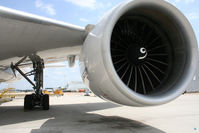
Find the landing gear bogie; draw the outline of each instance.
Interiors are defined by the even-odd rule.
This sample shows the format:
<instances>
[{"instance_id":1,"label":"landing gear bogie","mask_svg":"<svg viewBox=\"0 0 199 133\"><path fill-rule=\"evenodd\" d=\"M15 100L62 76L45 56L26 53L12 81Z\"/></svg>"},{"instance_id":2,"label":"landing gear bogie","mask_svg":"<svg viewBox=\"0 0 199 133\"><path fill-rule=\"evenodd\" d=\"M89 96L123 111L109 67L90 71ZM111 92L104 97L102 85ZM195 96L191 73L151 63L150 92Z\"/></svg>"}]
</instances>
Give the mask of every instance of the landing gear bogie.
<instances>
[{"instance_id":1,"label":"landing gear bogie","mask_svg":"<svg viewBox=\"0 0 199 133\"><path fill-rule=\"evenodd\" d=\"M32 110L35 106L42 107L43 110L49 110L49 95L45 94L46 95L41 95L41 97L37 97L37 95L33 94L29 95L26 95L24 99L24 108L25 112L27 110Z\"/></svg>"},{"instance_id":2,"label":"landing gear bogie","mask_svg":"<svg viewBox=\"0 0 199 133\"><path fill-rule=\"evenodd\" d=\"M11 63L11 67L15 75L15 70L16 70L32 85L35 92L36 93L34 93L30 95L26 95L24 99L24 108L25 110L29 110L34 109L32 108L36 106L40 106L44 109L42 110L48 110L49 108L49 95L45 95L42 93L43 83L43 77L44 61L41 57L35 54L31 54L31 55L23 57L22 59L15 64ZM27 65L25 64L21 64L28 58L30 59L27 61L31 61L33 66L33 70L29 72L25 73L18 67L20 66ZM28 77L29 76L34 76L34 82Z\"/></svg>"}]
</instances>

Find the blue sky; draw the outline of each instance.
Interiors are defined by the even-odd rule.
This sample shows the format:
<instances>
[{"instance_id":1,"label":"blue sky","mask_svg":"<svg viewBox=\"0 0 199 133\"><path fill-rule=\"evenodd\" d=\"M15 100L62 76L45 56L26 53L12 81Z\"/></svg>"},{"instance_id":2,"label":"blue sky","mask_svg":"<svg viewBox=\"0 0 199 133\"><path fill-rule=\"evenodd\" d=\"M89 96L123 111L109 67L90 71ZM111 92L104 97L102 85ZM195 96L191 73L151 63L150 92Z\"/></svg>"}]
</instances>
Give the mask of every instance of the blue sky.
<instances>
[{"instance_id":1,"label":"blue sky","mask_svg":"<svg viewBox=\"0 0 199 133\"><path fill-rule=\"evenodd\" d=\"M81 26L85 26L88 24L96 24L97 22L106 12L119 3L124 0L0 0L0 6L4 6L10 8L38 15L54 19L62 21ZM77 61L75 68L68 68L67 63L65 62L60 64L67 66L63 68L46 68L44 77L45 81L44 87L53 87L64 86L67 82L74 81L82 81L79 72L79 67ZM176 6L180 10L185 14L190 21L193 27L196 34L198 41L199 39L199 0L166 0ZM0 89L7 87L14 87L20 89L32 88L25 80L21 80L21 81L7 85L8 84L1 84Z\"/></svg>"}]
</instances>

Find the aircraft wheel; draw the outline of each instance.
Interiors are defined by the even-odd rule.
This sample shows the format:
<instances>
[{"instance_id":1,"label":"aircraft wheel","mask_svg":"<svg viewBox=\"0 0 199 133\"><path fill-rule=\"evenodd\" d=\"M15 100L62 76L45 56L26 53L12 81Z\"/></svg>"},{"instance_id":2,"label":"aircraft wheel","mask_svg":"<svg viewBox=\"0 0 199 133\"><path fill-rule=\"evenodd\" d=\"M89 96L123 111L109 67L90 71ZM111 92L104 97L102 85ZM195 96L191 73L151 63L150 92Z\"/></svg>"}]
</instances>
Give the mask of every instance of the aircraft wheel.
<instances>
[{"instance_id":1,"label":"aircraft wheel","mask_svg":"<svg viewBox=\"0 0 199 133\"><path fill-rule=\"evenodd\" d=\"M43 110L49 110L49 95L45 94L44 96L43 94L43 103L42 101L43 105Z\"/></svg>"},{"instance_id":2,"label":"aircraft wheel","mask_svg":"<svg viewBox=\"0 0 199 133\"><path fill-rule=\"evenodd\" d=\"M33 95L26 95L24 99L24 110L31 110L33 107Z\"/></svg>"}]
</instances>

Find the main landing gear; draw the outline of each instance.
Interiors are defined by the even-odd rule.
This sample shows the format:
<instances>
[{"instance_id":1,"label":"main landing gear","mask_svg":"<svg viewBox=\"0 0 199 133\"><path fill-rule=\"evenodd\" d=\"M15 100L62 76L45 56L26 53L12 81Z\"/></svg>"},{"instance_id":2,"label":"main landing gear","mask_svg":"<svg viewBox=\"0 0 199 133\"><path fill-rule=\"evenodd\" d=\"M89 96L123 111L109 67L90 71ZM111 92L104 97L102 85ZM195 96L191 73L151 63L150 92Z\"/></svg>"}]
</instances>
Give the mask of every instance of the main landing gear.
<instances>
[{"instance_id":1,"label":"main landing gear","mask_svg":"<svg viewBox=\"0 0 199 133\"><path fill-rule=\"evenodd\" d=\"M27 95L25 96L24 101L24 110L30 110L34 108L36 106L40 106L44 109L42 110L48 110L49 108L49 95L44 94L42 93L43 83L43 75L44 63L43 59L41 59L38 55L34 54L24 57L19 61L15 64L11 63L11 67L15 74L15 70L19 72L28 82L32 85L35 92L33 94ZM21 66L25 65L27 64L22 64L28 57L32 63L33 67L33 70L29 72L25 73L18 67ZM31 76L33 74L35 83L31 81L29 77L27 76Z\"/></svg>"}]
</instances>

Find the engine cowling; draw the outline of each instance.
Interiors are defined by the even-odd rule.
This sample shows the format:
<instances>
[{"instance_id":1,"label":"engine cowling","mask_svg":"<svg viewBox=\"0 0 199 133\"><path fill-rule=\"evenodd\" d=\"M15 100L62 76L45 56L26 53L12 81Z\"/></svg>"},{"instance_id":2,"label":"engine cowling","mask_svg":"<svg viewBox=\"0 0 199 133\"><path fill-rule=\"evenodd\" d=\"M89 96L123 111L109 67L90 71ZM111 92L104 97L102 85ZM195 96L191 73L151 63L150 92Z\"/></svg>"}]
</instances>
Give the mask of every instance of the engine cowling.
<instances>
[{"instance_id":1,"label":"engine cowling","mask_svg":"<svg viewBox=\"0 0 199 133\"><path fill-rule=\"evenodd\" d=\"M80 57L80 66L83 79L92 91L101 98L121 104L133 106L149 106L163 104L168 102L176 98L184 92L192 79L195 71L198 57L197 52L197 43L195 35L189 22L180 11L170 4L162 0L136 0L125 2L117 6L107 13L88 35L84 43L81 56Z\"/></svg>"}]
</instances>

